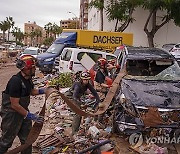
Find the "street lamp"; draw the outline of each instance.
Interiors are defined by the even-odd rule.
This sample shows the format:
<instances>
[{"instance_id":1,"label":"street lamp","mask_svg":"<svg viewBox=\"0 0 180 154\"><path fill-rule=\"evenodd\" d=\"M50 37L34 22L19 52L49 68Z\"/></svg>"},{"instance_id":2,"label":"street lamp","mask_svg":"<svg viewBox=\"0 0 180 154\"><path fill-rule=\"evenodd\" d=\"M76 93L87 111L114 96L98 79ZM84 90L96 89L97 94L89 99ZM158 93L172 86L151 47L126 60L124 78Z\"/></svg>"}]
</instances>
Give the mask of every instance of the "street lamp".
<instances>
[{"instance_id":1,"label":"street lamp","mask_svg":"<svg viewBox=\"0 0 180 154\"><path fill-rule=\"evenodd\" d=\"M77 23L78 25L77 21L78 22L77 18L78 19L76 15L77 14L72 13L74 12L69 11L68 13L70 13L74 15L76 19L76 30L77 28Z\"/></svg>"}]
</instances>

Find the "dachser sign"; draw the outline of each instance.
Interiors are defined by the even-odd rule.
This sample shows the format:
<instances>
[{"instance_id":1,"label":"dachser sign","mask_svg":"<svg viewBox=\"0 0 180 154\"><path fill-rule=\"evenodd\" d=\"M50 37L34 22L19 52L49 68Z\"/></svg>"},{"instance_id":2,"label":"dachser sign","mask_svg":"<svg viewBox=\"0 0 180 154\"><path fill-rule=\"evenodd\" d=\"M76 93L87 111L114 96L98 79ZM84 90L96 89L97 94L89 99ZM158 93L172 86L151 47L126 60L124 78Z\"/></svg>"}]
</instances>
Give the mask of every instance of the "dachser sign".
<instances>
[{"instance_id":1,"label":"dachser sign","mask_svg":"<svg viewBox=\"0 0 180 154\"><path fill-rule=\"evenodd\" d=\"M63 29L63 32L67 32L76 33L76 45L82 47L100 48L103 49L113 50L117 47L123 44L130 45L132 46L133 44L133 35L134 34L130 33L114 32L100 31L82 30L78 29Z\"/></svg>"},{"instance_id":2,"label":"dachser sign","mask_svg":"<svg viewBox=\"0 0 180 154\"><path fill-rule=\"evenodd\" d=\"M93 39L93 43L107 43L110 44L108 43L113 44L123 44L123 38L119 36L100 36L94 35Z\"/></svg>"}]
</instances>

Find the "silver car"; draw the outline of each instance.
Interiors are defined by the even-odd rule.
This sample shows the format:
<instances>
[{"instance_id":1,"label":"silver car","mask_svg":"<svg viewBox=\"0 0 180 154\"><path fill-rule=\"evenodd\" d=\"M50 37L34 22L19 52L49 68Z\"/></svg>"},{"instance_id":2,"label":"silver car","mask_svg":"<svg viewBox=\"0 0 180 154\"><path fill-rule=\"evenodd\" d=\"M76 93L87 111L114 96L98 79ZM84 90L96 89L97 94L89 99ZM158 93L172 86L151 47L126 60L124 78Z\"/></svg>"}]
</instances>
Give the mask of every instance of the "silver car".
<instances>
[{"instance_id":1,"label":"silver car","mask_svg":"<svg viewBox=\"0 0 180 154\"><path fill-rule=\"evenodd\" d=\"M24 50L24 51L20 56L28 55L32 55L33 57L37 58L37 55L40 54L40 49L36 47L29 47Z\"/></svg>"}]
</instances>

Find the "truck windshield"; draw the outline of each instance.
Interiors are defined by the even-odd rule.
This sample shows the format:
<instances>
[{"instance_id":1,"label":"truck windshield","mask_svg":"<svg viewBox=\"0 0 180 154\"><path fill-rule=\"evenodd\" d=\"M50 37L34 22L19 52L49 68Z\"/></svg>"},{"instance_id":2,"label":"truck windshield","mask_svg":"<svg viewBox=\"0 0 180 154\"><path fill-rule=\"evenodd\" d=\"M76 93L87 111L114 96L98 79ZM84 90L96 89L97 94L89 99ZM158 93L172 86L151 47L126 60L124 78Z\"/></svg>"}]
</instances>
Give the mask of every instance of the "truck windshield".
<instances>
[{"instance_id":1,"label":"truck windshield","mask_svg":"<svg viewBox=\"0 0 180 154\"><path fill-rule=\"evenodd\" d=\"M49 53L56 54L60 54L62 51L65 45L63 44L52 44L47 50L46 52Z\"/></svg>"}]
</instances>

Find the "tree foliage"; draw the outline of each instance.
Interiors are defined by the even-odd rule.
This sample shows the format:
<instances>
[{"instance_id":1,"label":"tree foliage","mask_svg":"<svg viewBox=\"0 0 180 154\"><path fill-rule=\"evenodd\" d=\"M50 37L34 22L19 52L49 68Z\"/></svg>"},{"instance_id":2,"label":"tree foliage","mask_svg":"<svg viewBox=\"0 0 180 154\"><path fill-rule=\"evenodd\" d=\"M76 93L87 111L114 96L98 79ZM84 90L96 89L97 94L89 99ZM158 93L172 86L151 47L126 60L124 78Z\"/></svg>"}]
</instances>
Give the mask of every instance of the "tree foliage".
<instances>
[{"instance_id":1,"label":"tree foliage","mask_svg":"<svg viewBox=\"0 0 180 154\"><path fill-rule=\"evenodd\" d=\"M54 23L53 23L51 31L54 35L54 39L56 39L56 36L60 34L62 32L62 28L56 24Z\"/></svg>"},{"instance_id":2,"label":"tree foliage","mask_svg":"<svg viewBox=\"0 0 180 154\"><path fill-rule=\"evenodd\" d=\"M173 1L171 5L171 13L172 19L173 19L175 24L178 26L180 26L180 1L178 0L174 1Z\"/></svg>"},{"instance_id":3,"label":"tree foliage","mask_svg":"<svg viewBox=\"0 0 180 154\"><path fill-rule=\"evenodd\" d=\"M144 28L142 27L147 36L149 45L150 47L154 47L154 37L158 30L166 24L171 20L173 20L176 25L180 26L180 1L178 0L108 0L108 3L106 8L105 8L107 16L109 20L109 21L116 20L115 31L123 31L128 27L129 23L133 22L134 19L132 17L134 10L138 7L140 7L149 12L148 16L145 22ZM122 26L118 27L117 26L120 21Z\"/></svg>"},{"instance_id":4,"label":"tree foliage","mask_svg":"<svg viewBox=\"0 0 180 154\"><path fill-rule=\"evenodd\" d=\"M9 16L10 17L6 17L6 20L8 24L8 40L9 42L9 37L10 29L14 27L15 22L13 21L13 17Z\"/></svg>"},{"instance_id":5,"label":"tree foliage","mask_svg":"<svg viewBox=\"0 0 180 154\"><path fill-rule=\"evenodd\" d=\"M108 0L107 2L106 13L109 21L116 20L115 29L115 31L118 31L123 32L128 26L131 21L132 23L134 19L132 17L133 12L137 6L139 6L142 2L142 0L132 0ZM121 26L119 27L117 27L117 26L119 22L121 22Z\"/></svg>"},{"instance_id":6,"label":"tree foliage","mask_svg":"<svg viewBox=\"0 0 180 154\"><path fill-rule=\"evenodd\" d=\"M24 39L24 35L22 31L21 32L20 28L16 27L14 27L12 31L12 33L15 38L16 42L19 41L20 42Z\"/></svg>"},{"instance_id":7,"label":"tree foliage","mask_svg":"<svg viewBox=\"0 0 180 154\"><path fill-rule=\"evenodd\" d=\"M50 37L54 37L54 39L56 39L56 35L60 34L62 32L62 28L59 28L61 27L57 25L57 24L49 22L49 23L44 26L44 28L46 32L46 38Z\"/></svg>"},{"instance_id":8,"label":"tree foliage","mask_svg":"<svg viewBox=\"0 0 180 154\"><path fill-rule=\"evenodd\" d=\"M53 43L54 39L53 37L47 37L49 38L45 38L43 42L44 45L49 46Z\"/></svg>"},{"instance_id":9,"label":"tree foliage","mask_svg":"<svg viewBox=\"0 0 180 154\"><path fill-rule=\"evenodd\" d=\"M5 32L8 30L9 26L8 22L5 20L6 21L1 21L0 24L0 29L3 33L3 42L5 42Z\"/></svg>"}]
</instances>

